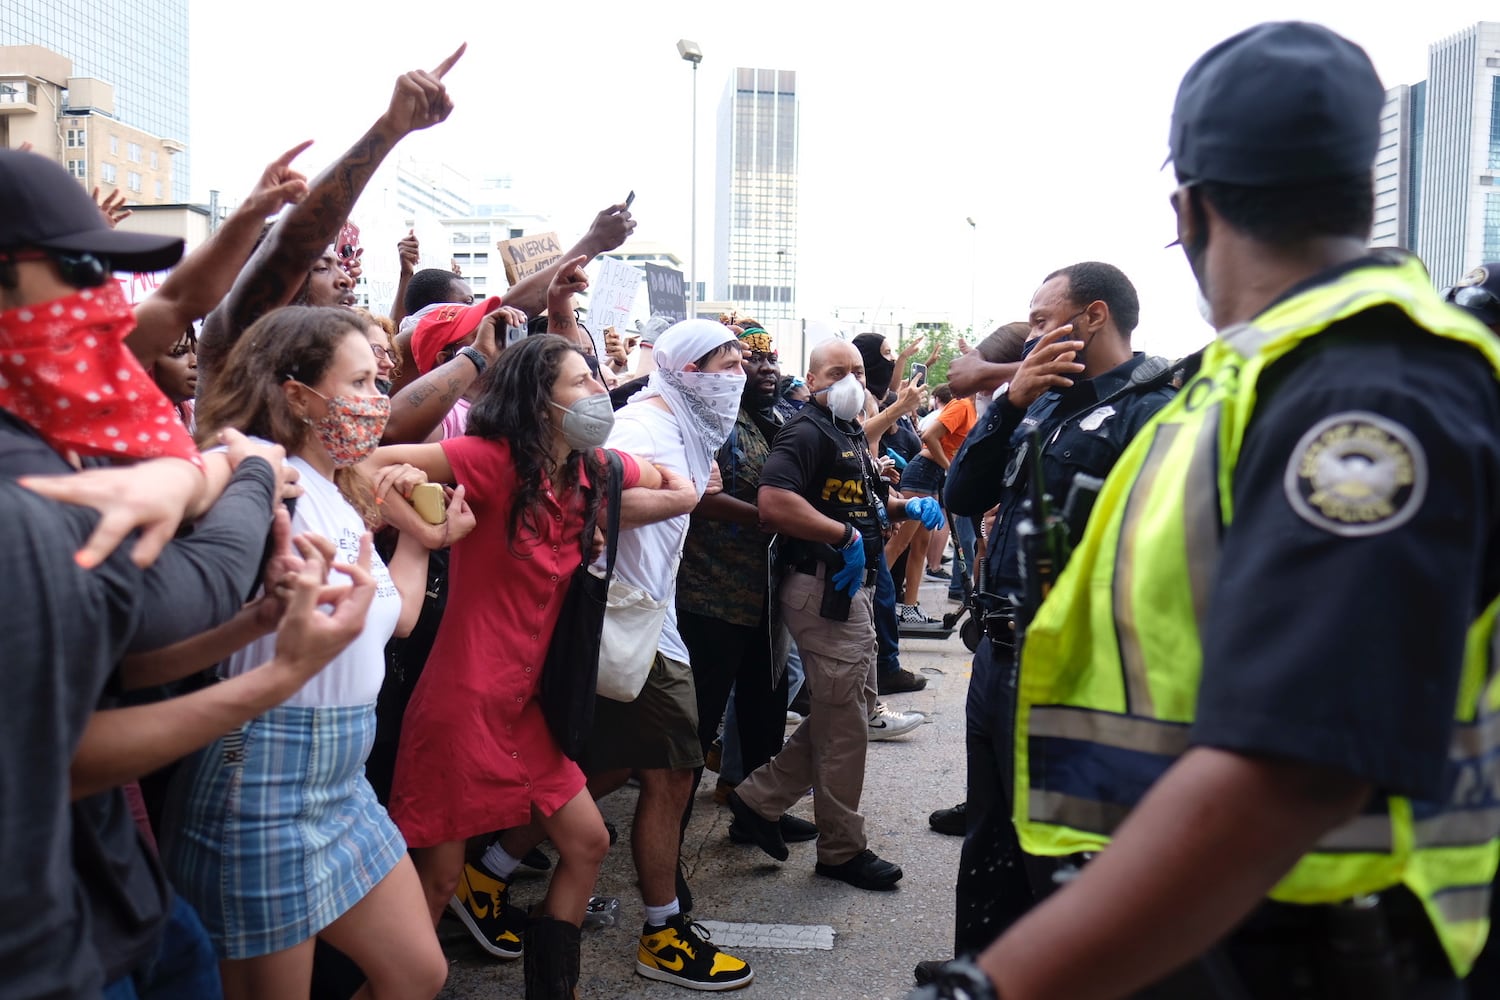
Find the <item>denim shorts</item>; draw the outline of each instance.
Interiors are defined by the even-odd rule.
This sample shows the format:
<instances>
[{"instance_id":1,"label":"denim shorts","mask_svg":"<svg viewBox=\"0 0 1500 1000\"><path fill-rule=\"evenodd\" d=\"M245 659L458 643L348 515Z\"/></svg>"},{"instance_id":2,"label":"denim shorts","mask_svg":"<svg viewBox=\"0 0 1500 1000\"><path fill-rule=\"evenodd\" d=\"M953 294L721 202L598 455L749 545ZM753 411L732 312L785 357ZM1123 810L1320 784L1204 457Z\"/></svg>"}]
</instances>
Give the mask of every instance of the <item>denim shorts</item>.
<instances>
[{"instance_id":1,"label":"denim shorts","mask_svg":"<svg viewBox=\"0 0 1500 1000\"><path fill-rule=\"evenodd\" d=\"M899 488L903 494L917 494L940 497L945 477L945 470L931 459L919 455L909 463L903 473Z\"/></svg>"}]
</instances>

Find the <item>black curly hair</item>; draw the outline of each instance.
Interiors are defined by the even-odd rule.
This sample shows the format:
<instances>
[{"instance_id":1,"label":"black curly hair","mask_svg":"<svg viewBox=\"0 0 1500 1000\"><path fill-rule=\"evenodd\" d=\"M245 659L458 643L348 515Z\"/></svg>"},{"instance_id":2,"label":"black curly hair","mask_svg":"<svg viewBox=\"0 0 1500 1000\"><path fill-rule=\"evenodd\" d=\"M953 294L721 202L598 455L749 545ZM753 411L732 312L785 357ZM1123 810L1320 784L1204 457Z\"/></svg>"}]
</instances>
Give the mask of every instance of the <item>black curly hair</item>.
<instances>
[{"instance_id":1,"label":"black curly hair","mask_svg":"<svg viewBox=\"0 0 1500 1000\"><path fill-rule=\"evenodd\" d=\"M510 549L515 556L526 557L517 544L524 534L538 538L538 519L543 513L543 497L549 483L559 496L578 485L581 473L585 470L591 487L584 491L586 520L596 509L605 471L599 451L571 452L563 466L555 469L552 448L555 408L551 406L553 388L567 353L584 353L559 335L544 334L529 337L505 349L486 377L479 398L475 400L467 418L466 435L507 441L515 468L515 485L510 514Z\"/></svg>"}]
</instances>

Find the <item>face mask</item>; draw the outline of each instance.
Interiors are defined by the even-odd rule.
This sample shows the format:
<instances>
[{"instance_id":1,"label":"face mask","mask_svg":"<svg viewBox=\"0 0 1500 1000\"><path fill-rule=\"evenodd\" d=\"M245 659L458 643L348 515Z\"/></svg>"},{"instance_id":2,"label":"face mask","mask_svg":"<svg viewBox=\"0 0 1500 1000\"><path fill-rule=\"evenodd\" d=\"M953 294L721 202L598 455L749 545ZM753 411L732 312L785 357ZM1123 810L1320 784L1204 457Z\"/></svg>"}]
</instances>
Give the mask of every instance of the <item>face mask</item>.
<instances>
[{"instance_id":1,"label":"face mask","mask_svg":"<svg viewBox=\"0 0 1500 1000\"><path fill-rule=\"evenodd\" d=\"M1025 343L1020 351L1019 360L1023 360L1032 353L1039 342L1040 337L1031 339Z\"/></svg>"},{"instance_id":2,"label":"face mask","mask_svg":"<svg viewBox=\"0 0 1500 1000\"><path fill-rule=\"evenodd\" d=\"M614 411L608 393L598 393L575 401L571 406L565 407L552 400L551 405L562 411L563 415L559 429L570 448L578 452L602 446L607 440L614 423Z\"/></svg>"},{"instance_id":3,"label":"face mask","mask_svg":"<svg viewBox=\"0 0 1500 1000\"><path fill-rule=\"evenodd\" d=\"M828 408L835 418L846 421L851 421L865 408L866 390L853 373L849 373L833 385L817 391L827 394Z\"/></svg>"},{"instance_id":4,"label":"face mask","mask_svg":"<svg viewBox=\"0 0 1500 1000\"><path fill-rule=\"evenodd\" d=\"M326 402L326 413L321 417L309 421L320 443L337 468L354 465L366 458L378 447L390 413L390 399L384 396L343 396L325 397L304 385L307 390Z\"/></svg>"}]
</instances>

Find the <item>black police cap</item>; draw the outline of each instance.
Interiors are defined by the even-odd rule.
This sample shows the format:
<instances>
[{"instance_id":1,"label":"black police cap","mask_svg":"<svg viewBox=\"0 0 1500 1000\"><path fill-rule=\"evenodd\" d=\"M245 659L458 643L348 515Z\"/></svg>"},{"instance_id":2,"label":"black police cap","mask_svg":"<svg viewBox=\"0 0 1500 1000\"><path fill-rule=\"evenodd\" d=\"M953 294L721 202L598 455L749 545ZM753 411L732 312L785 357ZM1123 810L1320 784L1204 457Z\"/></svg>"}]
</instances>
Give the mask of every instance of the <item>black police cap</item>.
<instances>
[{"instance_id":1,"label":"black police cap","mask_svg":"<svg viewBox=\"0 0 1500 1000\"><path fill-rule=\"evenodd\" d=\"M1211 181L1253 187L1289 186L1357 175L1371 169L1377 149L1384 89L1368 56L1360 47L1323 26L1300 22L1282 22L1257 25L1216 45L1194 63L1180 85L1172 117L1169 156L1181 181Z\"/></svg>"}]
</instances>

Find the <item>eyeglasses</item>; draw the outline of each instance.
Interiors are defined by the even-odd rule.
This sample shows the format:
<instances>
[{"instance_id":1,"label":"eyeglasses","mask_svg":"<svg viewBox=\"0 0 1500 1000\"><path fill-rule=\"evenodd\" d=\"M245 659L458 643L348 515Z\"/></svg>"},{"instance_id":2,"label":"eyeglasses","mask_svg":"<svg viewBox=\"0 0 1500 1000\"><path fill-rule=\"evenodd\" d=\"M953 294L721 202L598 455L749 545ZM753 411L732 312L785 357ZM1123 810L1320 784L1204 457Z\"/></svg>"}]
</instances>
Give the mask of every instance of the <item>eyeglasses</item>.
<instances>
[{"instance_id":1,"label":"eyeglasses","mask_svg":"<svg viewBox=\"0 0 1500 1000\"><path fill-rule=\"evenodd\" d=\"M377 360L389 362L394 364L396 360L395 354L388 349L372 343L370 346L373 353Z\"/></svg>"}]
</instances>

